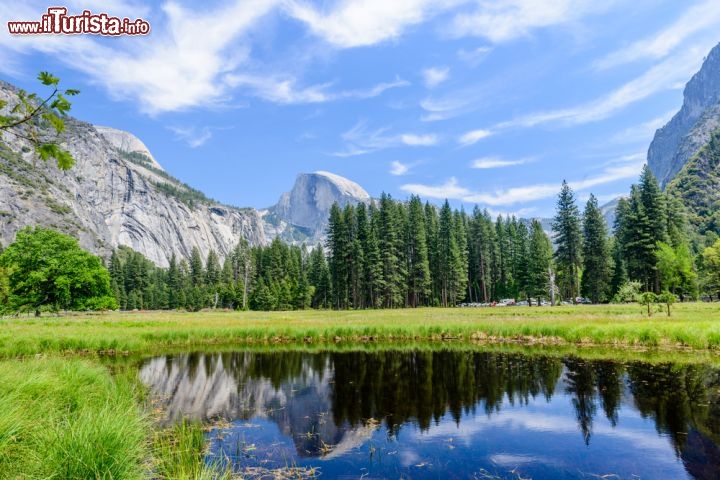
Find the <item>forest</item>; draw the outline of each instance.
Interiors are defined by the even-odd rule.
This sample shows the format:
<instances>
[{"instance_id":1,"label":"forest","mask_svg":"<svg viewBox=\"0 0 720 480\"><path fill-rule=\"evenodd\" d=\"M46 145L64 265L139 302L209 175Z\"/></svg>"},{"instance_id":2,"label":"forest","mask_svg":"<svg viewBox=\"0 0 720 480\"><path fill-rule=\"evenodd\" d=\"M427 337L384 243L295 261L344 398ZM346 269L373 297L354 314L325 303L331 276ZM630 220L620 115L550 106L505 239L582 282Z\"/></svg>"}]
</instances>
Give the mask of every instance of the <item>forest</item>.
<instances>
[{"instance_id":1,"label":"forest","mask_svg":"<svg viewBox=\"0 0 720 480\"><path fill-rule=\"evenodd\" d=\"M720 295L720 241L712 230L701 234L689 226L681 203L661 190L647 166L627 197L619 201L612 230L608 227L595 197L591 195L581 212L571 187L564 181L559 192L550 236L539 221L499 216L493 219L487 211L476 208L471 212L451 208L447 200L439 208L412 195L407 201L397 201L386 193L372 203L331 207L326 244L313 247L288 245L277 239L267 246L251 246L242 241L223 259L213 250L204 258L195 247L188 260L171 257L168 268L158 267L141 254L123 246L113 251L106 263L107 274L98 271L102 266L87 262L86 255L73 255L92 267L85 268L75 265L67 272L56 269L73 262L60 260L41 267L20 256L36 258L41 245L55 245L51 251L60 252L59 244L78 251L77 242L57 239L45 229L26 229L0 256L0 304L5 312L107 308L114 308L113 295L122 310L186 309L193 312L206 308L266 310L395 308L429 306L484 305L506 299L529 305L566 302L600 303L633 301L670 303ZM70 288L79 278L92 279L93 288ZM47 280L62 277L61 284Z\"/></svg>"}]
</instances>

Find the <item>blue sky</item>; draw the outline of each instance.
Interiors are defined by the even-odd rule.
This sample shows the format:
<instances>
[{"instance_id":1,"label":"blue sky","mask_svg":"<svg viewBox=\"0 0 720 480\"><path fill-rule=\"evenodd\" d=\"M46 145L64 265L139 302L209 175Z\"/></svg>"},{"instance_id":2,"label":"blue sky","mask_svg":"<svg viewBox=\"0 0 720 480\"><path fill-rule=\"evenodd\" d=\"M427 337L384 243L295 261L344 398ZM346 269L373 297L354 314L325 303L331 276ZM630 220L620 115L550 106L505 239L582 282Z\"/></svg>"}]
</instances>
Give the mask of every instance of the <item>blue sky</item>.
<instances>
[{"instance_id":1,"label":"blue sky","mask_svg":"<svg viewBox=\"0 0 720 480\"><path fill-rule=\"evenodd\" d=\"M152 30L148 36L102 37L91 35L10 36L5 29L0 34L0 77L30 91L39 91L36 73L46 69L61 77L63 86L83 91L73 102L72 115L89 122L129 130L146 143L158 161L171 173L217 200L239 206L264 207L274 204L282 192L290 189L297 173L327 170L355 181L376 197L384 191L401 200L414 193L434 202L449 198L454 206L480 205L493 213L512 213L527 217L552 215L562 179L568 180L582 202L592 191L602 202L624 193L636 181L653 135L682 105L682 89L720 38L720 3L716 0L673 1L519 0L383 0L312 2L304 0L229 0L218 2L137 2L129 0L72 0L64 3L71 15L84 11L148 20ZM0 26L15 20L38 20L53 2L18 1L0 3Z\"/></svg>"}]
</instances>

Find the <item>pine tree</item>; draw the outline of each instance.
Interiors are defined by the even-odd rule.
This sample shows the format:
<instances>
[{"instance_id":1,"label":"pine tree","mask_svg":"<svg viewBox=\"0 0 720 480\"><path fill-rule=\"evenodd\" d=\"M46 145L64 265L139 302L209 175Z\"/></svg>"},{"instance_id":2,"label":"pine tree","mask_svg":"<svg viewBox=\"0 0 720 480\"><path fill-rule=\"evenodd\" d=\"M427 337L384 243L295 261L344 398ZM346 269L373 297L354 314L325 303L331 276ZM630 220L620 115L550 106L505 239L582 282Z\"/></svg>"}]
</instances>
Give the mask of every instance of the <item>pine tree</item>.
<instances>
[{"instance_id":1,"label":"pine tree","mask_svg":"<svg viewBox=\"0 0 720 480\"><path fill-rule=\"evenodd\" d=\"M349 248L349 241L347 228L344 217L340 208L335 202L330 209L327 240L327 247L329 251L329 257L328 261L332 285L332 293L333 297L332 302L334 308L339 309L347 308L348 298L348 277L347 266L345 262Z\"/></svg>"},{"instance_id":2,"label":"pine tree","mask_svg":"<svg viewBox=\"0 0 720 480\"><path fill-rule=\"evenodd\" d=\"M430 273L424 212L422 202L418 196L411 196L408 206L409 211L408 220L407 252L406 256L408 260L408 289L409 295L408 302L409 306L414 307L421 305L427 305L430 292Z\"/></svg>"},{"instance_id":3,"label":"pine tree","mask_svg":"<svg viewBox=\"0 0 720 480\"><path fill-rule=\"evenodd\" d=\"M581 293L595 304L609 299L608 293L611 273L611 253L609 249L606 224L595 197L591 194L583 214L583 269L581 287Z\"/></svg>"},{"instance_id":4,"label":"pine tree","mask_svg":"<svg viewBox=\"0 0 720 480\"><path fill-rule=\"evenodd\" d=\"M368 215L369 229L366 235L361 228L360 232L361 240L364 244L365 258L366 263L363 270L365 274L364 287L366 298L366 304L372 308L377 308L381 306L381 293L384 288L382 273L382 260L380 250L379 234L380 228L379 224L380 220L379 212L374 202L372 202L368 210Z\"/></svg>"},{"instance_id":5,"label":"pine tree","mask_svg":"<svg viewBox=\"0 0 720 480\"><path fill-rule=\"evenodd\" d=\"M199 250L196 246L192 248L190 260L190 271L191 285L195 287L203 285L204 281L204 269L201 255Z\"/></svg>"},{"instance_id":6,"label":"pine tree","mask_svg":"<svg viewBox=\"0 0 720 480\"><path fill-rule=\"evenodd\" d=\"M428 259L429 263L431 284L430 301L430 305L436 305L440 304L440 293L441 289L440 282L440 272L438 234L438 222L439 222L437 209L431 204L426 202L424 210L425 216L426 238L428 250Z\"/></svg>"},{"instance_id":7,"label":"pine tree","mask_svg":"<svg viewBox=\"0 0 720 480\"><path fill-rule=\"evenodd\" d=\"M528 248L528 273L527 294L529 298L537 298L539 306L541 297L547 294L548 290L552 256L552 246L550 240L544 232L540 223L537 219L533 219L531 223L530 234Z\"/></svg>"},{"instance_id":8,"label":"pine tree","mask_svg":"<svg viewBox=\"0 0 720 480\"><path fill-rule=\"evenodd\" d=\"M379 213L379 246L381 258L383 286L382 303L385 308L393 308L401 305L403 298L403 278L401 265L403 261L401 257L403 241L401 219L395 204L390 195L383 193L380 200Z\"/></svg>"},{"instance_id":9,"label":"pine tree","mask_svg":"<svg viewBox=\"0 0 720 480\"><path fill-rule=\"evenodd\" d=\"M553 220L552 225L556 247L554 257L559 276L559 282L564 297L572 298L574 302L579 293L579 272L582 265L582 237L579 211L572 190L564 180L558 197L556 214Z\"/></svg>"}]
</instances>

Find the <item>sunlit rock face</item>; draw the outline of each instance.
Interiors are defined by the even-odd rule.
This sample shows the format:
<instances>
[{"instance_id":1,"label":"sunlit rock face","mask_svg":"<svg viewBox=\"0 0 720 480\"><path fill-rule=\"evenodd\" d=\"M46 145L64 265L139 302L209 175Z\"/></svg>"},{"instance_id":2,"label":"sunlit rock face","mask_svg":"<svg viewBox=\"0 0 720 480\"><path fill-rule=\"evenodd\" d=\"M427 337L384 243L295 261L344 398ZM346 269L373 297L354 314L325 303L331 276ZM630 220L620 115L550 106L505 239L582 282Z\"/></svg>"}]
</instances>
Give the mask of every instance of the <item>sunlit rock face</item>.
<instances>
[{"instance_id":1,"label":"sunlit rock face","mask_svg":"<svg viewBox=\"0 0 720 480\"><path fill-rule=\"evenodd\" d=\"M648 166L663 187L672 179L698 150L709 141L711 133L720 126L720 44L711 50L700 69L685 86L683 104L679 112L663 127L657 131L648 151Z\"/></svg>"},{"instance_id":2,"label":"sunlit rock face","mask_svg":"<svg viewBox=\"0 0 720 480\"><path fill-rule=\"evenodd\" d=\"M343 177L327 172L319 171L314 173L302 173L298 175L291 191L282 194L277 204L264 212L264 217L269 223L276 222L282 227L278 233L284 239L291 242L303 239L302 234L312 243L321 241L325 237L330 209L335 202L342 208L349 204L370 203L370 196L361 186ZM300 237L292 238L299 233Z\"/></svg>"},{"instance_id":3,"label":"sunlit rock face","mask_svg":"<svg viewBox=\"0 0 720 480\"><path fill-rule=\"evenodd\" d=\"M370 197L360 186L342 177L326 172L300 174L292 190L282 195L278 205L261 211L224 205L205 198L168 174L142 141L133 134L109 127L97 126L68 118L62 144L76 159L76 165L68 171L60 171L53 161L43 162L37 159L32 144L20 136L3 131L0 141L0 243L7 245L13 241L18 230L26 226L50 227L78 238L82 247L106 258L114 248L123 245L138 251L159 266L167 266L171 257L189 258L193 247L197 247L204 259L212 249L223 259L241 239L252 245L268 244L275 236L294 244L323 242L329 210L334 201L343 206L349 203L368 202ZM0 98L10 106L17 104L17 88L0 80Z\"/></svg>"}]
</instances>

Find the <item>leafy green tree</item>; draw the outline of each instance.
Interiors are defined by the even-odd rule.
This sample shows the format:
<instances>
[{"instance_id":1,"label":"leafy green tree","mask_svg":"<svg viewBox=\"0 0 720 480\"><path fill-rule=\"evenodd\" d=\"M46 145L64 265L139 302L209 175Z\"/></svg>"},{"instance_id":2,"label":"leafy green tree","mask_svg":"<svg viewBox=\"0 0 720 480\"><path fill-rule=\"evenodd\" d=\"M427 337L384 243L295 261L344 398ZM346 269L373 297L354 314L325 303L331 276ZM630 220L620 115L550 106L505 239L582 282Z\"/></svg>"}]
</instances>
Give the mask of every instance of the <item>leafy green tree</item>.
<instances>
[{"instance_id":1,"label":"leafy green tree","mask_svg":"<svg viewBox=\"0 0 720 480\"><path fill-rule=\"evenodd\" d=\"M663 242L658 242L656 251L657 265L663 287L673 293L679 295L681 300L684 300L685 296L695 297L697 293L697 275L694 268L694 259L687 245L683 243L675 248L668 244Z\"/></svg>"},{"instance_id":2,"label":"leafy green tree","mask_svg":"<svg viewBox=\"0 0 720 480\"><path fill-rule=\"evenodd\" d=\"M652 317L652 307L658 300L658 296L653 292L644 292L638 296L638 302L642 305L647 306L647 311L648 317Z\"/></svg>"},{"instance_id":3,"label":"leafy green tree","mask_svg":"<svg viewBox=\"0 0 720 480\"><path fill-rule=\"evenodd\" d=\"M48 307L52 309L93 310L118 308L110 286L110 276L100 259L81 249L75 239L52 230L39 227L34 228L26 227L17 233L16 241L7 248L0 256L0 267L7 269L9 284L9 306L12 311L35 310L35 316L39 316L41 307Z\"/></svg>"},{"instance_id":4,"label":"leafy green tree","mask_svg":"<svg viewBox=\"0 0 720 480\"><path fill-rule=\"evenodd\" d=\"M705 279L704 280L705 290L708 292L715 292L720 300L720 238L714 244L704 249L702 253Z\"/></svg>"},{"instance_id":5,"label":"leafy green tree","mask_svg":"<svg viewBox=\"0 0 720 480\"><path fill-rule=\"evenodd\" d=\"M642 287L641 282L637 281L627 281L619 287L617 292L613 298L613 301L617 303L629 303L637 301L637 298Z\"/></svg>"},{"instance_id":6,"label":"leafy green tree","mask_svg":"<svg viewBox=\"0 0 720 480\"><path fill-rule=\"evenodd\" d=\"M583 242L582 246L583 254L583 268L581 284L581 293L595 303L607 300L611 273L611 256L607 236L607 228L602 213L599 208L596 198L591 194L583 214Z\"/></svg>"},{"instance_id":7,"label":"leafy green tree","mask_svg":"<svg viewBox=\"0 0 720 480\"><path fill-rule=\"evenodd\" d=\"M42 99L35 93L29 94L21 89L17 93L17 103L11 106L4 100L0 100L0 109L9 108L9 115L0 115L0 132L6 132L29 141L34 147L36 152L43 161L54 158L60 170L68 170L74 165L75 161L71 154L59 145L59 135L65 131L65 117L72 106L67 97L79 94L79 90L72 89L60 90L59 85L60 79L47 72L40 72L37 78L44 85L50 87L52 91L46 98ZM40 128L52 128L57 134L56 138L49 139Z\"/></svg>"},{"instance_id":8,"label":"leafy green tree","mask_svg":"<svg viewBox=\"0 0 720 480\"><path fill-rule=\"evenodd\" d=\"M575 202L574 194L568 183L564 180L558 197L556 214L553 220L552 225L556 247L554 258L558 273L563 296L572 298L574 302L580 290L579 285L579 272L582 265L582 247L583 237L581 231L581 224L579 211Z\"/></svg>"},{"instance_id":9,"label":"leafy green tree","mask_svg":"<svg viewBox=\"0 0 720 480\"><path fill-rule=\"evenodd\" d=\"M667 316L671 316L671 307L677 300L677 296L669 291L663 291L657 298L659 302L665 304L667 309Z\"/></svg>"}]
</instances>

